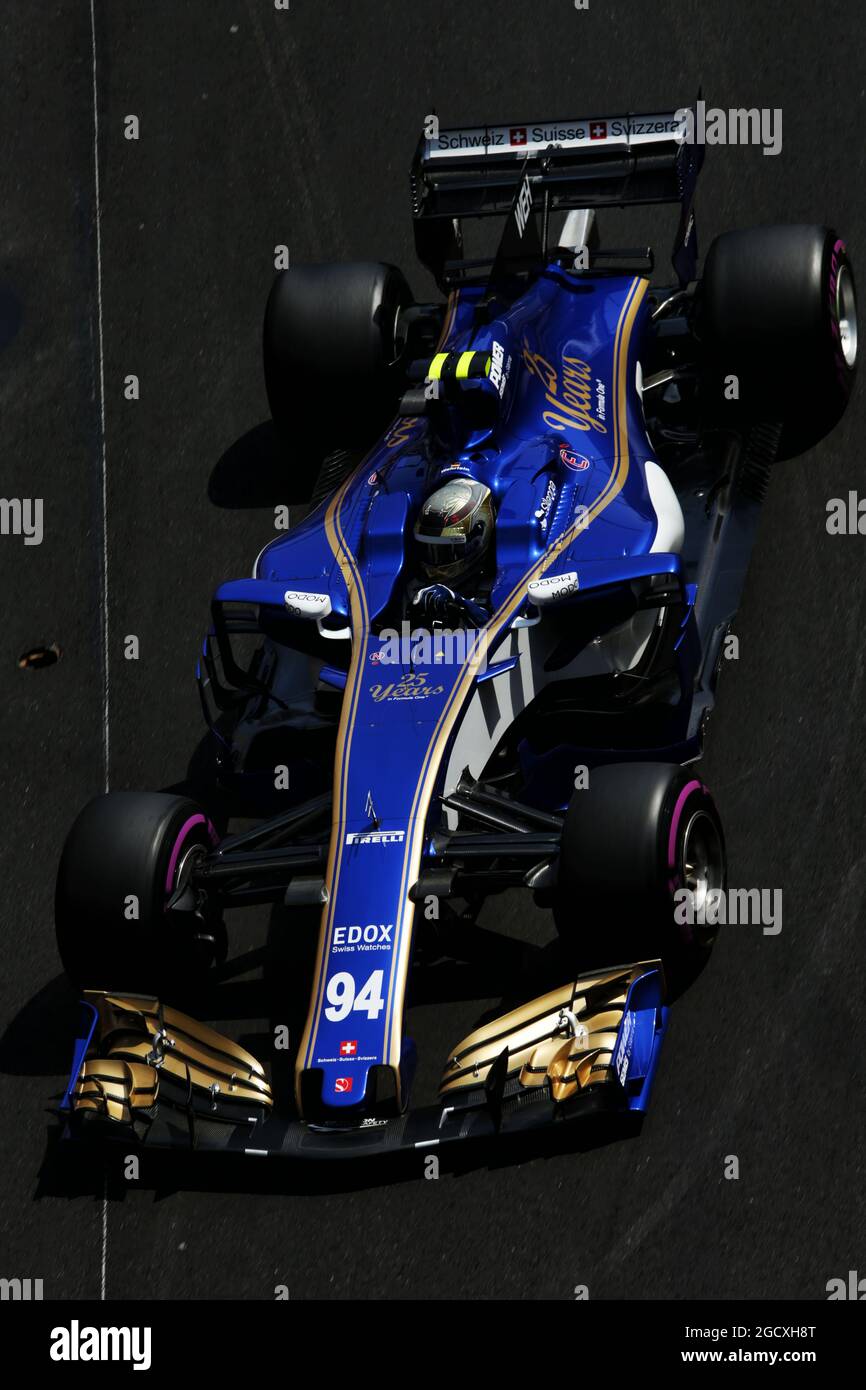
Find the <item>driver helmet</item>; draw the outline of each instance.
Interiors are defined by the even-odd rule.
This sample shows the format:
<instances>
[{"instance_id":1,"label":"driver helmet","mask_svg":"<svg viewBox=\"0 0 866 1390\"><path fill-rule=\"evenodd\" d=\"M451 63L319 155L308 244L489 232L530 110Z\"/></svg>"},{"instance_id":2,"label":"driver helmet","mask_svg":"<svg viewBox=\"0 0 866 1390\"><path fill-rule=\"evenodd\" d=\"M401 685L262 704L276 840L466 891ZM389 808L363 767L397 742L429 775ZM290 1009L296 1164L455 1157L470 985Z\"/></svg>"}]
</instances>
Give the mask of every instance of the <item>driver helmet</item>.
<instances>
[{"instance_id":1,"label":"driver helmet","mask_svg":"<svg viewBox=\"0 0 866 1390\"><path fill-rule=\"evenodd\" d=\"M491 491L486 485L462 476L449 481L430 495L423 505L414 528L414 538L420 554L421 565L428 578L445 582L460 581L481 565L489 549L493 536L494 517Z\"/></svg>"}]
</instances>

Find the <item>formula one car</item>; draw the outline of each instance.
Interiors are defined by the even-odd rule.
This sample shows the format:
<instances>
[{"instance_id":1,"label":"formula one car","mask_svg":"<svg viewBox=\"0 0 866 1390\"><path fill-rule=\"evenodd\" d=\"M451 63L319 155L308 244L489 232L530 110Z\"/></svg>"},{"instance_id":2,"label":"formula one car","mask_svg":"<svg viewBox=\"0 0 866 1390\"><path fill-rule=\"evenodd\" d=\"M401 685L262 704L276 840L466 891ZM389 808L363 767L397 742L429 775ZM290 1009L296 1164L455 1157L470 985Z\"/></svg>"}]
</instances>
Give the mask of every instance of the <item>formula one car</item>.
<instances>
[{"instance_id":1,"label":"formula one car","mask_svg":"<svg viewBox=\"0 0 866 1390\"><path fill-rule=\"evenodd\" d=\"M88 1132L156 1146L315 1156L367 1154L524 1130L591 1112L642 1112L648 1102L673 988L705 957L715 929L710 904L726 886L724 835L715 804L695 769L772 464L813 445L840 419L855 379L857 332L853 272L842 240L820 225L763 227L718 236L698 277L693 195L703 151L687 140L687 112L442 132L420 141L410 176L417 251L443 298L417 304L400 272L388 264L300 265L277 276L264 317L265 374L273 419L283 441L287 490L312 502L301 524L265 544L249 577L218 588L197 674L220 783L258 817L230 835L212 807L170 793L111 793L88 804L72 827L60 864L55 908L59 948L67 972L84 991L83 1022L62 1107L67 1134ZM428 919L516 887L552 910L571 973L559 987L495 1018L446 1050L438 1103L409 1108L415 1053L403 1023L413 952ZM294 1095L273 1095L262 1062L175 1007L225 949L224 910L265 901L320 921L307 1016L294 1059ZM671 285L654 286L652 250L604 248L595 221L599 208L658 203L679 205ZM465 219L505 218L496 253L469 258L462 242Z\"/></svg>"}]
</instances>

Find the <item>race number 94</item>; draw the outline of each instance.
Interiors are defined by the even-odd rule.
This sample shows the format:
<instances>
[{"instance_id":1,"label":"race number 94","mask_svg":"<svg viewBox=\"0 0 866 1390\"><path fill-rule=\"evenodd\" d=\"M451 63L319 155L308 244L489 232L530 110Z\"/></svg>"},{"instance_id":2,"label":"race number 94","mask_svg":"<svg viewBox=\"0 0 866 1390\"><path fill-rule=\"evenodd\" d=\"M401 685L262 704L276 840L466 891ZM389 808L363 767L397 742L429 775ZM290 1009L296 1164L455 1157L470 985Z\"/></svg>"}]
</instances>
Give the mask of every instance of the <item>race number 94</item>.
<instances>
[{"instance_id":1,"label":"race number 94","mask_svg":"<svg viewBox=\"0 0 866 1390\"><path fill-rule=\"evenodd\" d=\"M354 977L349 972L338 972L329 981L326 993L328 1005L325 1010L326 1018L332 1022L339 1022L347 1018L350 1013L354 1011L365 1013L369 1019L376 1019L384 1008L385 1002L382 992L384 971L380 969L373 972L357 993Z\"/></svg>"}]
</instances>

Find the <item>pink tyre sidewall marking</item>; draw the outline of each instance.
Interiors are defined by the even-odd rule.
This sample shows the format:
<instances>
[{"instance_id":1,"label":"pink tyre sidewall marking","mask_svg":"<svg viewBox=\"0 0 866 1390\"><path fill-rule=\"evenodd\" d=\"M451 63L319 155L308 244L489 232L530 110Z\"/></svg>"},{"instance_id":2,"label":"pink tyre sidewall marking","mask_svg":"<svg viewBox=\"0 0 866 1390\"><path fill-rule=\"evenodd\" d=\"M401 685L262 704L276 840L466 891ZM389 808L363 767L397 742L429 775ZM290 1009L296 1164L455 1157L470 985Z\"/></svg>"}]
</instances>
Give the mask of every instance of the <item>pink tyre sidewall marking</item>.
<instances>
[{"instance_id":1,"label":"pink tyre sidewall marking","mask_svg":"<svg viewBox=\"0 0 866 1390\"><path fill-rule=\"evenodd\" d=\"M676 847L678 830L684 807L689 797L696 791L706 791L701 782L697 780L692 780L682 789L674 808L668 840L668 854L669 886L673 892L679 881L678 876L674 872L676 865Z\"/></svg>"},{"instance_id":2,"label":"pink tyre sidewall marking","mask_svg":"<svg viewBox=\"0 0 866 1390\"><path fill-rule=\"evenodd\" d=\"M217 844L219 840L219 835L209 820L202 813L196 813L187 819L180 829L171 852L166 878L165 889L168 898L172 893L177 866L183 846L191 831L198 825L205 825L212 844Z\"/></svg>"},{"instance_id":3,"label":"pink tyre sidewall marking","mask_svg":"<svg viewBox=\"0 0 866 1390\"><path fill-rule=\"evenodd\" d=\"M676 846L679 827L685 805L694 792L698 791L707 795L706 789L700 781L694 779L682 789L674 808L668 840L668 853L669 887L672 894L676 891L679 884L679 874L674 872L676 865ZM693 928L684 922L679 929L684 942L689 943L693 940L694 935Z\"/></svg>"}]
</instances>

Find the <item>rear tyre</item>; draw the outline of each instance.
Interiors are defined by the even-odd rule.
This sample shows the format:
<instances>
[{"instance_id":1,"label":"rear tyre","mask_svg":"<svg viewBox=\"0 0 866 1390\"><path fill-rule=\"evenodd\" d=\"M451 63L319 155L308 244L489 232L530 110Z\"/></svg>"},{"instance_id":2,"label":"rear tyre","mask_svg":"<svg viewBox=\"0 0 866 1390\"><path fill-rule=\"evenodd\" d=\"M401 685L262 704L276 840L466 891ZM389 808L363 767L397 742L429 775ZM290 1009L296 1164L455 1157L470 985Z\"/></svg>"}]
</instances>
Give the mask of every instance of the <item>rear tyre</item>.
<instances>
[{"instance_id":1,"label":"rear tyre","mask_svg":"<svg viewBox=\"0 0 866 1390\"><path fill-rule=\"evenodd\" d=\"M598 964L611 965L658 955L664 962L669 985L675 989L700 966L717 933L709 895L725 890L726 862L723 826L711 796L694 772L679 765L647 762L604 765L591 770L587 789L574 791L563 829L555 918L560 935L583 953L588 948L598 954ZM686 914L683 889L689 890L694 910Z\"/></svg>"},{"instance_id":2,"label":"rear tyre","mask_svg":"<svg viewBox=\"0 0 866 1390\"><path fill-rule=\"evenodd\" d=\"M725 233L714 240L707 255L701 290L700 332L709 358L703 395L711 417L737 424L781 423L782 431L778 457L790 457L806 451L831 431L841 417L853 388L857 363L857 310L853 270L843 241L829 228L807 225L761 227ZM739 399L730 400L732 377L736 377Z\"/></svg>"},{"instance_id":3,"label":"rear tyre","mask_svg":"<svg viewBox=\"0 0 866 1390\"><path fill-rule=\"evenodd\" d=\"M263 335L264 370L271 415L290 461L294 500L307 500L324 457L338 449L366 449L395 413L400 391L400 361L405 343L401 317L413 300L403 274L394 266L378 263L299 265L277 275L266 306Z\"/></svg>"},{"instance_id":4,"label":"rear tyre","mask_svg":"<svg viewBox=\"0 0 866 1390\"><path fill-rule=\"evenodd\" d=\"M154 993L170 998L199 984L222 949L221 922L189 910L169 909L169 902L188 881L193 862L206 854L217 835L203 810L189 799L163 793L115 792L95 798L81 812L68 834L58 870L55 900L56 939L63 967L76 987Z\"/></svg>"}]
</instances>

